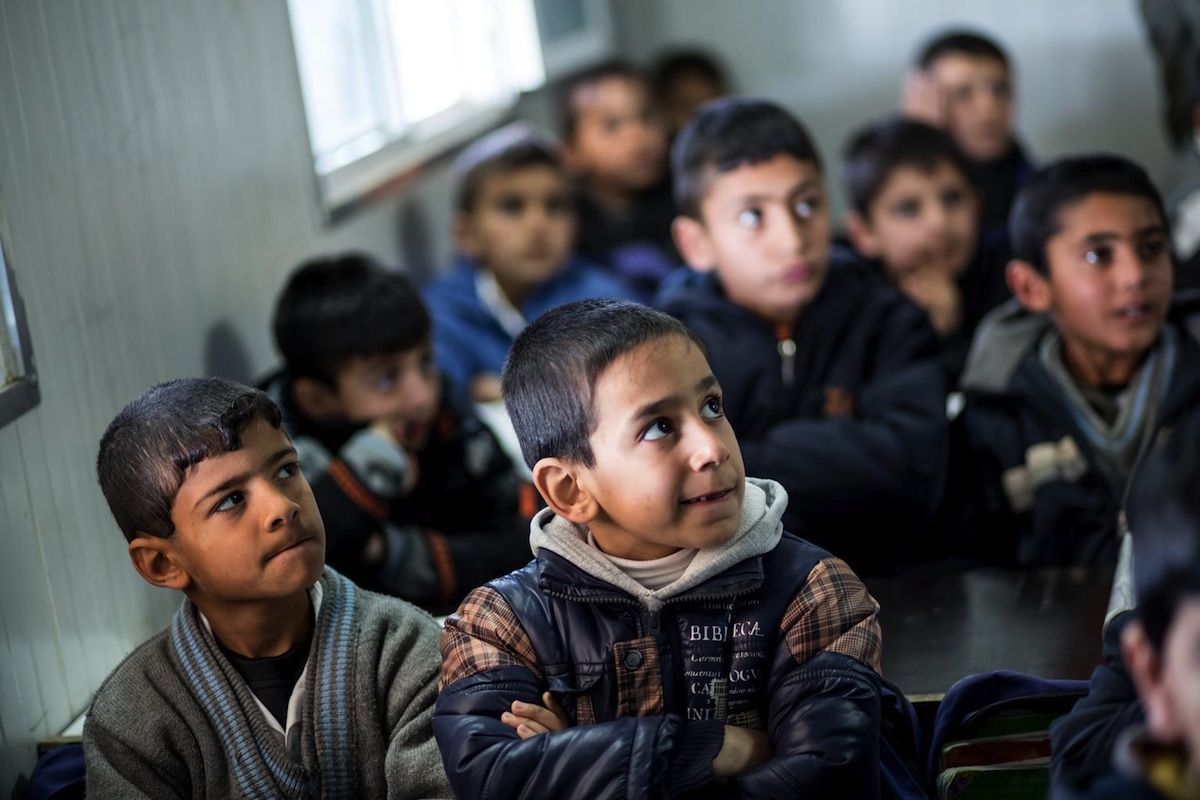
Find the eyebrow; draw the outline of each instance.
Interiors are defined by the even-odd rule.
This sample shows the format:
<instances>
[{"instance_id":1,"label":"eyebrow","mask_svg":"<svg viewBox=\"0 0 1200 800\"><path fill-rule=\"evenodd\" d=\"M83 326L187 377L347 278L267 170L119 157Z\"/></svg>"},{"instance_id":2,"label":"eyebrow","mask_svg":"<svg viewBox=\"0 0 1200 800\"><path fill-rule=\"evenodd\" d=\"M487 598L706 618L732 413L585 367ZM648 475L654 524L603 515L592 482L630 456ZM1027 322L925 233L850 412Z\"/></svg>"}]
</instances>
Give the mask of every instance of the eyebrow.
<instances>
[{"instance_id":1,"label":"eyebrow","mask_svg":"<svg viewBox=\"0 0 1200 800\"><path fill-rule=\"evenodd\" d=\"M1122 237L1118 232L1103 231L1090 234L1083 238L1082 242L1086 244L1102 244L1121 239ZM1133 238L1143 237L1149 235L1165 235L1166 231L1165 225L1155 224L1137 230L1133 232Z\"/></svg>"},{"instance_id":2,"label":"eyebrow","mask_svg":"<svg viewBox=\"0 0 1200 800\"><path fill-rule=\"evenodd\" d=\"M213 496L223 493L246 482L256 471L247 471L231 477L206 493L195 503L194 508L198 507ZM296 456L296 450L292 445L278 451L264 461L263 468L277 462L286 456Z\"/></svg>"},{"instance_id":3,"label":"eyebrow","mask_svg":"<svg viewBox=\"0 0 1200 800\"><path fill-rule=\"evenodd\" d=\"M685 398L678 395L672 395L641 406L631 418L635 421L657 415L669 408L684 402ZM717 380L714 375L710 373L695 384L692 394L699 394L717 385Z\"/></svg>"},{"instance_id":4,"label":"eyebrow","mask_svg":"<svg viewBox=\"0 0 1200 800\"><path fill-rule=\"evenodd\" d=\"M786 193L785 198L790 199L802 193L819 188L820 182L816 180L807 179L793 187ZM778 199L778 195L756 194L749 194L738 197L737 200L742 203L750 203L771 202Z\"/></svg>"}]
</instances>

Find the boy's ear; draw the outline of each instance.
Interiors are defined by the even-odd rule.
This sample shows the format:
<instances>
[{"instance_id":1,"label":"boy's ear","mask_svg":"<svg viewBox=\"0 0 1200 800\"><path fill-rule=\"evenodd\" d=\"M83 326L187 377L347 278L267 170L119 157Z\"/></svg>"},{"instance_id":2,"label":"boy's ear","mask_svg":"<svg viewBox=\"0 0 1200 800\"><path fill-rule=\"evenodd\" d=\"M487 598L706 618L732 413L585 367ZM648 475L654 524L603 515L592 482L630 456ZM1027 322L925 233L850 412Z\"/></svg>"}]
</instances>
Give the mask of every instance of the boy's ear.
<instances>
[{"instance_id":1,"label":"boy's ear","mask_svg":"<svg viewBox=\"0 0 1200 800\"><path fill-rule=\"evenodd\" d=\"M594 497L579 481L580 469L578 465L558 458L543 458L533 466L533 482L540 494L555 514L578 524L586 525L598 515L600 508Z\"/></svg>"},{"instance_id":2,"label":"boy's ear","mask_svg":"<svg viewBox=\"0 0 1200 800\"><path fill-rule=\"evenodd\" d=\"M698 272L711 272L716 266L716 253L707 231L702 222L689 216L679 215L672 221L672 234L677 247L685 262Z\"/></svg>"},{"instance_id":3,"label":"boy's ear","mask_svg":"<svg viewBox=\"0 0 1200 800\"><path fill-rule=\"evenodd\" d=\"M1123 658L1144 709L1149 732L1154 739L1166 743L1179 741L1184 736L1174 710L1174 705L1163 676L1161 658L1150 643L1140 620L1132 620L1126 624L1121 633L1121 646Z\"/></svg>"},{"instance_id":4,"label":"boy's ear","mask_svg":"<svg viewBox=\"0 0 1200 800\"><path fill-rule=\"evenodd\" d=\"M470 214L459 211L455 216L453 227L453 235L456 248L463 254L475 260L479 257L478 241L474 231Z\"/></svg>"},{"instance_id":5,"label":"boy's ear","mask_svg":"<svg viewBox=\"0 0 1200 800\"><path fill-rule=\"evenodd\" d=\"M882 249L879 241L868 221L858 211L848 211L844 218L845 233L855 251L868 258L875 259L880 257Z\"/></svg>"},{"instance_id":6,"label":"boy's ear","mask_svg":"<svg viewBox=\"0 0 1200 800\"><path fill-rule=\"evenodd\" d=\"M294 380L292 386L292 399L296 406L303 415L312 419L321 420L336 418L342 416L341 402L336 391L323 382L309 377L299 377Z\"/></svg>"},{"instance_id":7,"label":"boy's ear","mask_svg":"<svg viewBox=\"0 0 1200 800\"><path fill-rule=\"evenodd\" d=\"M147 535L143 535L129 543L128 552L134 568L148 583L165 588L183 590L189 586L191 581L190 575L179 565L174 557L173 539Z\"/></svg>"},{"instance_id":8,"label":"boy's ear","mask_svg":"<svg viewBox=\"0 0 1200 800\"><path fill-rule=\"evenodd\" d=\"M1048 312L1052 305L1052 293L1048 278L1036 269L1030 262L1019 259L1013 259L1007 264L1006 279L1009 289L1023 307L1033 312L1042 313Z\"/></svg>"}]
</instances>

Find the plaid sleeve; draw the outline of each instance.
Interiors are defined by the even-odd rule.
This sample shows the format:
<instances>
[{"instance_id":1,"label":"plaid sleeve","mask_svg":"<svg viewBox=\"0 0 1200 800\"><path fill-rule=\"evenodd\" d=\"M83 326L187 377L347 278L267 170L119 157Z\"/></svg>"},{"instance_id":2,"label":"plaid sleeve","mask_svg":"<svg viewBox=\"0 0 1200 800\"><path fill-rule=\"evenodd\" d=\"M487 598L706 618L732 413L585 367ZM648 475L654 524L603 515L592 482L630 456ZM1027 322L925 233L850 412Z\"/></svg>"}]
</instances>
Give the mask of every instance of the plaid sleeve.
<instances>
[{"instance_id":1,"label":"plaid sleeve","mask_svg":"<svg viewBox=\"0 0 1200 800\"><path fill-rule=\"evenodd\" d=\"M475 589L464 599L457 612L446 619L440 642L442 667L439 691L460 679L488 669L509 666L522 666L532 670L541 680L541 672L531 640L503 596L487 586Z\"/></svg>"},{"instance_id":2,"label":"plaid sleeve","mask_svg":"<svg viewBox=\"0 0 1200 800\"><path fill-rule=\"evenodd\" d=\"M798 663L803 663L821 651L838 653L852 658L879 673L881 669L881 633L877 617L879 605L847 564L839 559L831 557L820 561L810 572L804 586L793 599L784 616L783 629L789 649Z\"/></svg>"}]
</instances>

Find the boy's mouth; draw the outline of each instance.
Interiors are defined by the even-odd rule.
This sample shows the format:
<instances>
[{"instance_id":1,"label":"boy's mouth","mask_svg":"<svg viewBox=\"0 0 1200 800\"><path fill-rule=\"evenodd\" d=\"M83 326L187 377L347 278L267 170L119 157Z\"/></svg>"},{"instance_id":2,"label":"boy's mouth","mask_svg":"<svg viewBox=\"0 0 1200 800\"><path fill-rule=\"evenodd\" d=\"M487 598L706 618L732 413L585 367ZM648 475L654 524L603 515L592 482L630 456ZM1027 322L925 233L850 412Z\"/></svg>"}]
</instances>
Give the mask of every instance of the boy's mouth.
<instances>
[{"instance_id":1,"label":"boy's mouth","mask_svg":"<svg viewBox=\"0 0 1200 800\"><path fill-rule=\"evenodd\" d=\"M1119 307L1114 313L1117 318L1123 321L1130 322L1141 322L1146 320L1150 315L1151 311L1151 307L1149 303L1143 302L1141 303L1134 303Z\"/></svg>"},{"instance_id":2,"label":"boy's mouth","mask_svg":"<svg viewBox=\"0 0 1200 800\"><path fill-rule=\"evenodd\" d=\"M290 543L271 554L266 560L270 561L283 554L291 551L309 542L314 541L314 537L307 536L294 539Z\"/></svg>"},{"instance_id":3,"label":"boy's mouth","mask_svg":"<svg viewBox=\"0 0 1200 800\"><path fill-rule=\"evenodd\" d=\"M681 504L686 505L690 505L719 502L726 499L734 493L732 488L697 496L683 500Z\"/></svg>"}]
</instances>

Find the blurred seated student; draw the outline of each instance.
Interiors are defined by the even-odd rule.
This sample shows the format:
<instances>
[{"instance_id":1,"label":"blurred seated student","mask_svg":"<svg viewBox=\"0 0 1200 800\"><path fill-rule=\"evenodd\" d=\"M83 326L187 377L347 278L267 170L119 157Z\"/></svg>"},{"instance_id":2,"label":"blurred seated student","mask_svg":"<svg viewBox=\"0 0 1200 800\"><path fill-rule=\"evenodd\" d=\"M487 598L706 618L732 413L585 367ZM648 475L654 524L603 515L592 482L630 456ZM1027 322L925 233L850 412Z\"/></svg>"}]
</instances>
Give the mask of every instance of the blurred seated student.
<instances>
[{"instance_id":1,"label":"blurred seated student","mask_svg":"<svg viewBox=\"0 0 1200 800\"><path fill-rule=\"evenodd\" d=\"M942 347L925 313L860 259L831 251L827 198L819 155L807 132L787 111L767 101L726 97L705 105L679 135L673 150L673 168L681 214L675 224L678 243L694 271L664 289L657 303L697 333L725 393L726 409L750 473L779 481L790 495L784 526L847 560L858 571L888 571L909 554L937 508L945 476L948 435Z\"/></svg>"},{"instance_id":2,"label":"blurred seated student","mask_svg":"<svg viewBox=\"0 0 1200 800\"><path fill-rule=\"evenodd\" d=\"M1137 607L1120 631L1121 662L1129 677L1108 686L1098 685L1094 676L1090 696L1081 702L1109 712L1109 716L1089 715L1094 728L1089 744L1097 759L1102 766L1084 774L1076 773L1067 780L1060 770L1053 797L1064 799L1165 800L1200 798L1200 625L1200 430L1194 417L1139 474L1129 508L1132 546L1132 585ZM1093 695L1106 690L1106 704L1098 704ZM1129 696L1129 682L1136 690L1136 698ZM1125 723L1118 731L1113 723L1117 719Z\"/></svg>"},{"instance_id":3,"label":"blurred seated student","mask_svg":"<svg viewBox=\"0 0 1200 800\"><path fill-rule=\"evenodd\" d=\"M966 401L961 420L965 449L956 471L966 474L964 540L988 560L1027 568L1111 563L1118 544L1118 519L1131 475L1163 431L1175 425L1183 413L1200 403L1200 355L1195 324L1200 305L1194 301L1173 303L1169 228L1160 195L1141 167L1119 156L1089 155L1063 159L1035 172L1020 194L1011 219L1013 258L1006 275L1015 300L995 310L980 326L962 380Z\"/></svg>"},{"instance_id":4,"label":"blurred seated student","mask_svg":"<svg viewBox=\"0 0 1200 800\"><path fill-rule=\"evenodd\" d=\"M1177 146L1180 155L1176 161L1174 185L1168 193L1168 208L1171 218L1174 251L1177 258L1176 289L1200 289L1200 64L1197 64L1191 87L1191 123L1186 137Z\"/></svg>"},{"instance_id":5,"label":"blurred seated student","mask_svg":"<svg viewBox=\"0 0 1200 800\"><path fill-rule=\"evenodd\" d=\"M137 573L151 585L182 592L185 597L169 627L136 648L100 686L88 712L83 733L88 799L109 800L209 797L423 798L451 796L429 722L437 687L439 626L429 615L400 600L364 591L324 564L326 529L276 405L263 392L219 378L192 378L153 386L118 413L103 434L96 463L99 482Z\"/></svg>"},{"instance_id":6,"label":"blurred seated student","mask_svg":"<svg viewBox=\"0 0 1200 800\"><path fill-rule=\"evenodd\" d=\"M561 105L566 162L577 178L578 254L599 263L636 289L639 299L649 302L662 278L681 261L672 241L671 224L675 211L667 169L667 133L646 76L624 62L610 62L589 69L567 81Z\"/></svg>"},{"instance_id":7,"label":"blurred seated student","mask_svg":"<svg viewBox=\"0 0 1200 800\"><path fill-rule=\"evenodd\" d=\"M632 298L632 290L598 266L573 255L576 223L571 185L559 155L557 144L528 126L518 123L490 134L464 151L455 165L459 176L455 238L459 254L450 270L425 287L425 299L433 320L435 360L457 395L480 404L500 400L500 372L513 339L527 323L545 311L563 303L595 297Z\"/></svg>"},{"instance_id":8,"label":"blurred seated student","mask_svg":"<svg viewBox=\"0 0 1200 800\"><path fill-rule=\"evenodd\" d=\"M945 362L951 385L957 384L975 328L985 314L1010 296L1005 281L1005 263L979 244L979 198L972 183L970 163L945 132L911 120L897 118L868 126L852 136L844 154L843 173L853 209L845 218L846 233L855 250L876 264L883 275L926 311L946 350Z\"/></svg>"},{"instance_id":9,"label":"blurred seated student","mask_svg":"<svg viewBox=\"0 0 1200 800\"><path fill-rule=\"evenodd\" d=\"M729 94L729 83L723 69L711 55L701 50L670 50L658 58L651 71L650 79L658 105L664 117L669 140L673 140L699 107L706 103Z\"/></svg>"},{"instance_id":10,"label":"blurred seated student","mask_svg":"<svg viewBox=\"0 0 1200 800\"><path fill-rule=\"evenodd\" d=\"M536 516L531 535L537 561L472 593L445 623L441 688L433 724L450 781L458 796L575 798L748 797L874 798L879 796L880 691L878 605L844 561L785 531L781 518L788 496L776 482L747 477L732 428L723 413L721 387L706 361L701 344L678 320L635 303L594 299L561 307L542 316L517 338L503 375L504 396L537 486L549 506Z\"/></svg>"},{"instance_id":11,"label":"blurred seated student","mask_svg":"<svg viewBox=\"0 0 1200 800\"><path fill-rule=\"evenodd\" d=\"M447 395L433 360L429 317L418 292L406 277L358 253L311 260L294 270L278 300L274 320L274 337L285 364L263 384L279 406L327 525L329 564L367 588L397 595L441 614L453 608L468 590L529 561L528 522L535 509L533 493L493 435L468 409L457 407Z\"/></svg>"},{"instance_id":12,"label":"blurred seated student","mask_svg":"<svg viewBox=\"0 0 1200 800\"><path fill-rule=\"evenodd\" d=\"M981 240L983 245L1007 258L1008 238L1007 220L1017 192L1033 170L1014 130L1014 91L1011 61L997 42L977 32L956 30L941 34L924 45L914 71L908 76L903 93L903 111L907 116L945 129L973 165L973 179L981 200Z\"/></svg>"}]
</instances>

